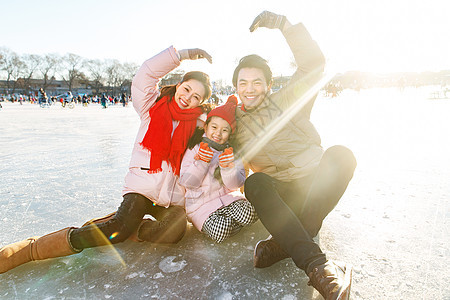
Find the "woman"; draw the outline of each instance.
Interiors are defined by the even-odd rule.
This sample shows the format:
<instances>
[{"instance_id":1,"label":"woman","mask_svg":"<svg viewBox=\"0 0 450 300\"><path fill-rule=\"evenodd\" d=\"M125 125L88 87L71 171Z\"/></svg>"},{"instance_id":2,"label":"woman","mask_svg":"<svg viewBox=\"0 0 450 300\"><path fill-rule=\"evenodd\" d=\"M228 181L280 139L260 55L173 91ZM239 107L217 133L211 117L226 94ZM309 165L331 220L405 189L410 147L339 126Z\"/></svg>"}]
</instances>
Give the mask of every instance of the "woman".
<instances>
[{"instance_id":1,"label":"woman","mask_svg":"<svg viewBox=\"0 0 450 300\"><path fill-rule=\"evenodd\" d=\"M122 242L135 234L139 240L166 243L176 243L183 237L186 227L186 220L184 208L184 190L178 183L178 179L182 157L187 147L187 144L197 125L202 126L205 117L200 105L211 96L211 87L208 75L201 72L187 72L179 84L158 89L158 84L161 78L180 65L181 60L205 58L212 64L211 56L202 49L185 49L177 51L172 46L144 62L134 78L132 85L132 93L133 105L140 117L141 122L133 150L128 172L123 190L123 201L115 214L86 224L80 228L68 227L41 237L34 237L0 248L0 274L30 261L70 255L78 253L87 248ZM142 220L145 214L151 214L155 220Z\"/></svg>"}]
</instances>

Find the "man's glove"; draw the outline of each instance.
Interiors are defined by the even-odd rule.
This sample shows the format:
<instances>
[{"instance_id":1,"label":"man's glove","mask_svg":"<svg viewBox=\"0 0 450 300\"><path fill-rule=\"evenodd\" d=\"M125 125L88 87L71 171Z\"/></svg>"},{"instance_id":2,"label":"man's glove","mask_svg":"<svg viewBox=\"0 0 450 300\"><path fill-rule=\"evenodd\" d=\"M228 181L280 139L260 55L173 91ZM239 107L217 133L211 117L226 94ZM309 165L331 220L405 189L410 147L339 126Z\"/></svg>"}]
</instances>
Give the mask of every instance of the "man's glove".
<instances>
[{"instance_id":1,"label":"man's glove","mask_svg":"<svg viewBox=\"0 0 450 300\"><path fill-rule=\"evenodd\" d=\"M178 51L178 52L180 56L180 60L190 59L191 60L195 60L203 58L207 59L210 62L208 63L212 63L212 57L206 51L201 49L196 48L194 49L183 49Z\"/></svg>"},{"instance_id":2,"label":"man's glove","mask_svg":"<svg viewBox=\"0 0 450 300\"><path fill-rule=\"evenodd\" d=\"M194 158L197 160L201 160L207 163L209 163L211 160L213 156L213 152L209 147L207 143L201 142L200 144L200 148L198 152L195 156Z\"/></svg>"},{"instance_id":3,"label":"man's glove","mask_svg":"<svg viewBox=\"0 0 450 300\"><path fill-rule=\"evenodd\" d=\"M286 22L286 17L282 15L280 15L267 11L263 11L262 13L257 16L250 27L250 32L252 32L259 27L264 27L272 29L278 28L278 29L282 30Z\"/></svg>"},{"instance_id":4,"label":"man's glove","mask_svg":"<svg viewBox=\"0 0 450 300\"><path fill-rule=\"evenodd\" d=\"M219 165L223 168L233 167L234 166L233 161L234 163L234 159L233 148L231 147L227 148L226 148L223 153L219 155Z\"/></svg>"}]
</instances>

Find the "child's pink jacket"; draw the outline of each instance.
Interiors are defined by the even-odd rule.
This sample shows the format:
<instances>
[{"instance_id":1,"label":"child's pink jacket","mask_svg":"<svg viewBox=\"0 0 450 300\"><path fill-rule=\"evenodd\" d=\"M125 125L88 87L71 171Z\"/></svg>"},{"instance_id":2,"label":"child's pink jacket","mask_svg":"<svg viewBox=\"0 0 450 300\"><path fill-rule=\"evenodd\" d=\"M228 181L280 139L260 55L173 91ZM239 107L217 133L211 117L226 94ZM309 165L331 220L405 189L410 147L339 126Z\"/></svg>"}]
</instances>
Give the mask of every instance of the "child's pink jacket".
<instances>
[{"instance_id":1,"label":"child's pink jacket","mask_svg":"<svg viewBox=\"0 0 450 300\"><path fill-rule=\"evenodd\" d=\"M213 149L214 155L210 163L207 163L200 160L195 160L194 157L197 153L200 146L196 145L193 149L188 149L184 156L181 167L179 183L186 188L186 198L185 206L188 219L200 232L203 224L210 214L218 209L228 205L237 200L245 199L244 195L240 192L239 188L243 186L245 179L245 171L241 159L235 159L233 168L224 168L220 167L220 171L223 183L222 185L214 176L214 171L219 165L219 154L223 153Z\"/></svg>"}]
</instances>

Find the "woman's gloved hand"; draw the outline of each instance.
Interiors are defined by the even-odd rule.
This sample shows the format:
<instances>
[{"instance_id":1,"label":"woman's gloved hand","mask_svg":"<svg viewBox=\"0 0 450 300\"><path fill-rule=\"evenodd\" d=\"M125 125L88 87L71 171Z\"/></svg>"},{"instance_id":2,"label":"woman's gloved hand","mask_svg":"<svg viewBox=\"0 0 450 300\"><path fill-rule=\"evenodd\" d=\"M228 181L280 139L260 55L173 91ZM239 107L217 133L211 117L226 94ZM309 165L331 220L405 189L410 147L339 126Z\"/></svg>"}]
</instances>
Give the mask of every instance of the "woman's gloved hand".
<instances>
[{"instance_id":1,"label":"woman's gloved hand","mask_svg":"<svg viewBox=\"0 0 450 300\"><path fill-rule=\"evenodd\" d=\"M191 60L195 60L204 58L208 60L210 64L211 62L212 64L212 58L210 54L209 54L204 50L197 48L193 48L195 49L183 49L178 51L180 58L181 61L187 59Z\"/></svg>"}]
</instances>

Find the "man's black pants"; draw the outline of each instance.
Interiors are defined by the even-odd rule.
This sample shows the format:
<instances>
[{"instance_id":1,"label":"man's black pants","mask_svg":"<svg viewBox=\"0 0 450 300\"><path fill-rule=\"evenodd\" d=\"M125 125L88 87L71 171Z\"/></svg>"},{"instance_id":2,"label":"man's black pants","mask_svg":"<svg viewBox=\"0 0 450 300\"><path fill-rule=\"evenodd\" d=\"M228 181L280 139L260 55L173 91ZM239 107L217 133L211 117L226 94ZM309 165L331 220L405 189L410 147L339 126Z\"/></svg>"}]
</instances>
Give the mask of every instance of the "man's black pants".
<instances>
[{"instance_id":1,"label":"man's black pants","mask_svg":"<svg viewBox=\"0 0 450 300\"><path fill-rule=\"evenodd\" d=\"M322 222L329 212L334 208L345 191L356 167L356 161L352 152L344 146L334 146L326 150L315 173L310 176L288 182L283 182L263 173L255 173L248 177L244 184L246 197L253 205L261 221L277 243L290 255L297 266L307 272L313 267L326 261L325 255L312 238L316 236L322 226Z\"/></svg>"}]
</instances>

